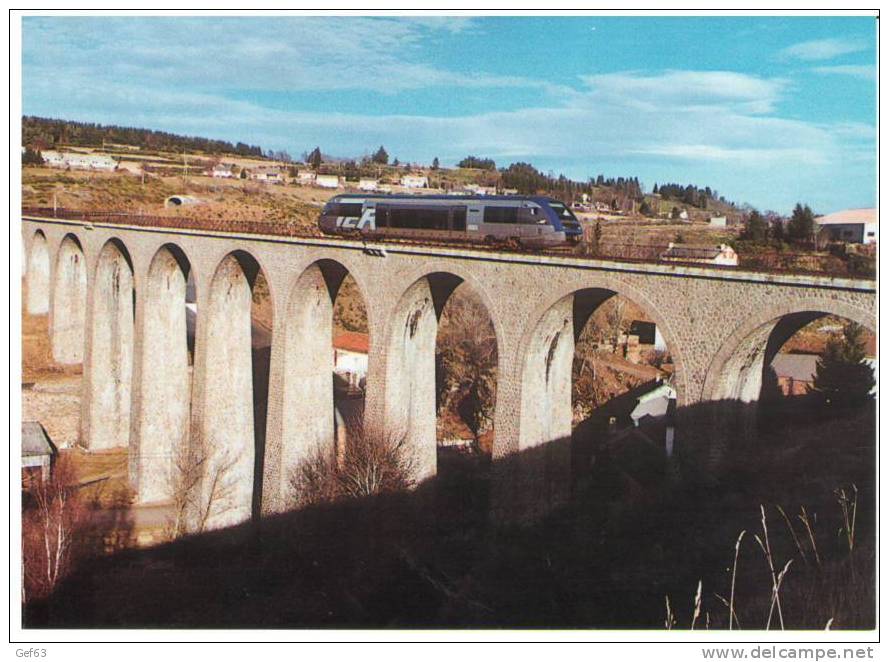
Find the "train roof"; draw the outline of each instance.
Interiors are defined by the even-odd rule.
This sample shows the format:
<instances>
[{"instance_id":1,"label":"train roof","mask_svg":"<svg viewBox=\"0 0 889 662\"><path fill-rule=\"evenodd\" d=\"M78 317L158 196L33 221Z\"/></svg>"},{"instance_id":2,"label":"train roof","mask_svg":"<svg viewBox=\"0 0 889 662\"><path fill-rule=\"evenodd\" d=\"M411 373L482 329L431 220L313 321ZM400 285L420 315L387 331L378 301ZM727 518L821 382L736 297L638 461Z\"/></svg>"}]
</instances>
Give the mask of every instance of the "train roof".
<instances>
[{"instance_id":1,"label":"train roof","mask_svg":"<svg viewBox=\"0 0 889 662\"><path fill-rule=\"evenodd\" d=\"M545 196L499 195L464 194L456 195L439 194L425 195L375 193L369 192L365 194L355 193L346 193L333 196L330 200L336 200L353 198L366 199L405 200L465 201L483 202L488 201L532 201L542 205L551 202L561 202L556 199Z\"/></svg>"}]
</instances>

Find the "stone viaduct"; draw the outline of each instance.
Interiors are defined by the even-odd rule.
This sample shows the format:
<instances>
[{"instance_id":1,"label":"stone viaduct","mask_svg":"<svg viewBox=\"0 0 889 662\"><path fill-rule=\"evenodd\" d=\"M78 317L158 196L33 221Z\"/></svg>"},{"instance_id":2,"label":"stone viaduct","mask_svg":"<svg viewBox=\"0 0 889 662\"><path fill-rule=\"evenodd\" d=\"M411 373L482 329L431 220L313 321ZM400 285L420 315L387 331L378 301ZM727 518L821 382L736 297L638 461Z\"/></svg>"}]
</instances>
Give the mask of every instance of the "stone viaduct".
<instances>
[{"instance_id":1,"label":"stone viaduct","mask_svg":"<svg viewBox=\"0 0 889 662\"><path fill-rule=\"evenodd\" d=\"M83 363L81 444L90 449L129 445L130 480L140 502L168 501L184 470L179 459L188 456L199 503L214 504L203 516L209 529L292 508L290 472L302 457L334 446L331 330L334 297L346 273L353 275L367 307L370 342L365 429L405 436L420 480L436 474L435 349L438 316L451 293L463 282L481 297L494 324L498 350L494 459L500 462L572 435L571 376L575 338L593 310L612 295L623 295L642 307L660 328L675 363L674 381L679 409L708 401L754 402L758 398L764 369L785 339L805 323L823 314L836 314L876 330L876 282L809 275L771 274L699 267L490 252L460 247L434 247L161 228L26 216L22 219L29 313L48 314L53 354L58 363ZM251 358L251 289L260 270L267 280L273 316L264 439L257 443ZM196 288L196 323L192 369L187 344L186 281L190 272Z\"/></svg>"}]
</instances>

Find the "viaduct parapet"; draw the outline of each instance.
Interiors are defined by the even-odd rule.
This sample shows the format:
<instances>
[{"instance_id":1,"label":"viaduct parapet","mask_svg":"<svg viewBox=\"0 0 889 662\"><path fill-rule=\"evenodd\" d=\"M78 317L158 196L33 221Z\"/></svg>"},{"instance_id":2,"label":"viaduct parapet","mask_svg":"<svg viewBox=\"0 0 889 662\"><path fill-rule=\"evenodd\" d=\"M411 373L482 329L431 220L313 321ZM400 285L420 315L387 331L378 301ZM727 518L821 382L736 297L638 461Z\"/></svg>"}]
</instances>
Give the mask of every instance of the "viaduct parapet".
<instances>
[{"instance_id":1,"label":"viaduct parapet","mask_svg":"<svg viewBox=\"0 0 889 662\"><path fill-rule=\"evenodd\" d=\"M129 445L131 483L142 503L170 500L183 465L200 466L200 475L187 478L199 487L190 516L209 529L234 524L260 514L286 511L294 504L290 476L299 459L334 449L332 322L334 296L346 273L354 277L366 305L370 339L365 429L405 436L420 480L436 472L435 349L438 320L445 302L457 286L471 287L485 305L495 328L498 353L494 461L506 461L571 436L571 378L575 338L594 309L616 293L635 302L657 323L675 364L674 384L679 408L716 400L750 403L758 398L764 369L785 338L818 315L835 314L876 330L876 284L872 281L821 276L759 273L677 265L626 263L582 258L484 252L463 247L449 248L127 226L25 216L23 220L28 312L48 315L55 361L84 364L81 443L89 449ZM264 275L272 314L267 410L254 408L251 321L252 290L260 272ZM186 328L194 323L193 363L190 367ZM196 289L193 305L185 306L189 279ZM547 470L548 480L562 480L560 472Z\"/></svg>"}]
</instances>

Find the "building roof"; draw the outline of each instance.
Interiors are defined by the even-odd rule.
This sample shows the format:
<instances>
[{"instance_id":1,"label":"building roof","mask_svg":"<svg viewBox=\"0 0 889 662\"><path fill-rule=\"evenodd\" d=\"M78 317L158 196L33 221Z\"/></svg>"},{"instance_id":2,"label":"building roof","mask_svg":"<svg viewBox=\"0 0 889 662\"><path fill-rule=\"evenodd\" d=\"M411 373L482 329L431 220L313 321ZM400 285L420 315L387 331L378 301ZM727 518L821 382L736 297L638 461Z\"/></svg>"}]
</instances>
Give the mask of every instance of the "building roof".
<instances>
[{"instance_id":1,"label":"building roof","mask_svg":"<svg viewBox=\"0 0 889 662\"><path fill-rule=\"evenodd\" d=\"M778 353L770 364L779 378L788 378L798 381L809 382L813 380L819 355L815 354L794 354Z\"/></svg>"},{"instance_id":2,"label":"building roof","mask_svg":"<svg viewBox=\"0 0 889 662\"><path fill-rule=\"evenodd\" d=\"M333 343L334 349L366 354L369 352L369 336L363 333L351 332L346 331L338 334L334 337Z\"/></svg>"},{"instance_id":3,"label":"building roof","mask_svg":"<svg viewBox=\"0 0 889 662\"><path fill-rule=\"evenodd\" d=\"M42 425L36 421L22 421L22 457L54 455L56 453L56 449Z\"/></svg>"},{"instance_id":4,"label":"building roof","mask_svg":"<svg viewBox=\"0 0 889 662\"><path fill-rule=\"evenodd\" d=\"M639 396L636 406L630 414L630 418L635 422L647 416L651 416L656 418L666 415L670 408L670 401L676 398L675 390L670 385L662 383L653 388L652 390Z\"/></svg>"},{"instance_id":5,"label":"building roof","mask_svg":"<svg viewBox=\"0 0 889 662\"><path fill-rule=\"evenodd\" d=\"M722 251L719 247L699 246L674 245L665 250L662 256L668 258L683 258L706 259L714 259L720 255Z\"/></svg>"},{"instance_id":6,"label":"building roof","mask_svg":"<svg viewBox=\"0 0 889 662\"><path fill-rule=\"evenodd\" d=\"M877 224L877 213L875 208L861 208L844 210L818 217L814 220L820 225L843 224L856 224L860 223L873 224Z\"/></svg>"}]
</instances>

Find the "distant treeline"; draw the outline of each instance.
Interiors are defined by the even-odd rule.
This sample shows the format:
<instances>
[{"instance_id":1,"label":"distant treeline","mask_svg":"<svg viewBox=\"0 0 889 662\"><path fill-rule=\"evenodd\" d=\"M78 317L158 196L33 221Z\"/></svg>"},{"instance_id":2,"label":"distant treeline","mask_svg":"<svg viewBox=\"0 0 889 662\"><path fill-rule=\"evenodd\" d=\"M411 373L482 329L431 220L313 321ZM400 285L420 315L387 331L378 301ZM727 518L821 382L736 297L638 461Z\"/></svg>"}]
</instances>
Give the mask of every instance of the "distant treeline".
<instances>
[{"instance_id":1,"label":"distant treeline","mask_svg":"<svg viewBox=\"0 0 889 662\"><path fill-rule=\"evenodd\" d=\"M606 179L601 175L596 179L590 179L586 181L576 181L568 178L564 175L555 176L551 174L544 174L529 163L520 162L514 163L500 171L501 176L500 183L503 188L517 189L519 193L528 194L543 192L557 194L569 200L573 200L576 195L583 193L594 194L594 187L607 187L620 194L630 199L641 200L643 196L638 178L632 177L622 177Z\"/></svg>"},{"instance_id":2,"label":"distant treeline","mask_svg":"<svg viewBox=\"0 0 889 662\"><path fill-rule=\"evenodd\" d=\"M652 191L655 194L660 194L663 198L676 200L684 203L706 209L710 200L718 200L725 204L730 204L714 190L709 187L702 188L692 185L684 185L672 183L666 183L661 185L655 184Z\"/></svg>"},{"instance_id":3,"label":"distant treeline","mask_svg":"<svg viewBox=\"0 0 889 662\"><path fill-rule=\"evenodd\" d=\"M263 152L260 147L239 142L234 144L227 141L180 135L155 130L25 116L22 127L22 144L39 150L55 148L60 145L87 146L101 146L103 142L138 147L145 150L177 152L203 152L213 154L229 153L252 157L263 157Z\"/></svg>"}]
</instances>

